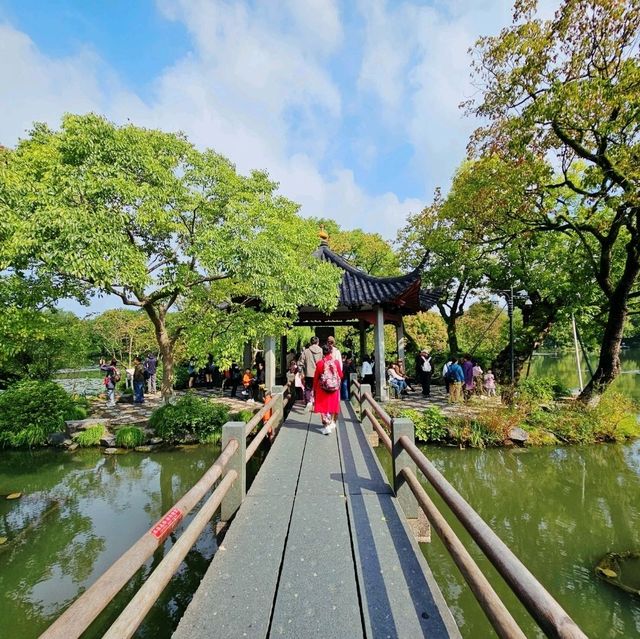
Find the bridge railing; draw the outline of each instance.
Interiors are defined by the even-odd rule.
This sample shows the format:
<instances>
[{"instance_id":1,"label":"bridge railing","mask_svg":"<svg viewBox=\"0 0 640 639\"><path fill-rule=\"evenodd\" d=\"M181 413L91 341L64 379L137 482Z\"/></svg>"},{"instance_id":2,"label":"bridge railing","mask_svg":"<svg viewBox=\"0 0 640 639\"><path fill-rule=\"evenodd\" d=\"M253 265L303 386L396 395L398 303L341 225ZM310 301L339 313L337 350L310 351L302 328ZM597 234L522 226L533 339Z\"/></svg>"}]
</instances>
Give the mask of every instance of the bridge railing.
<instances>
[{"instance_id":1,"label":"bridge railing","mask_svg":"<svg viewBox=\"0 0 640 639\"><path fill-rule=\"evenodd\" d=\"M586 635L535 577L470 505L442 475L415 444L414 426L411 420L403 418L392 419L373 397L369 385L352 383L351 399L360 409L360 418L365 434L374 431L391 455L393 463L394 489L406 516L413 518L416 506L421 508L451 556L499 637L513 639L525 639L525 635L483 573L430 497L417 477L417 468L464 527L546 635L564 639L586 639Z\"/></svg>"},{"instance_id":2,"label":"bridge railing","mask_svg":"<svg viewBox=\"0 0 640 639\"><path fill-rule=\"evenodd\" d=\"M103 637L110 639L125 639L133 635L217 510L221 508L221 521L228 521L241 505L246 493L246 463L254 455L260 444L267 436L274 437L283 422L292 397L289 386L275 386L272 390L271 401L261 408L249 422L227 422L222 429L222 450L219 456L196 484L153 526L110 567L41 635L40 639L75 639L80 637L112 600L185 518L218 482L214 489L166 555L149 576ZM246 438L259 428L248 447Z\"/></svg>"}]
</instances>

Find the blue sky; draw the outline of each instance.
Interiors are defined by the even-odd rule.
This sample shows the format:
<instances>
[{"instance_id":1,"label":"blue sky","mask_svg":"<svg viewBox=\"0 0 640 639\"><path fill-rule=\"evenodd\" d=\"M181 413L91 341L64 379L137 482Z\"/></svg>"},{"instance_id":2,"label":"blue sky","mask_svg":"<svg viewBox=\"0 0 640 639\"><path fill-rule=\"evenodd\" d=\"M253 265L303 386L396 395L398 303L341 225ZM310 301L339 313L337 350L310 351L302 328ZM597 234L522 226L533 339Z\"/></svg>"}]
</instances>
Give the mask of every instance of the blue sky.
<instances>
[{"instance_id":1,"label":"blue sky","mask_svg":"<svg viewBox=\"0 0 640 639\"><path fill-rule=\"evenodd\" d=\"M184 131L197 145L211 147L228 156L243 173L253 168L265 169L280 183L282 192L301 204L304 215L325 215L337 219L344 227L378 231L391 240L409 213L420 210L430 199L436 185L447 189L454 170L464 157L466 143L475 123L458 109L458 104L473 95L467 50L479 35L495 33L510 21L511 3L506 0L393 1L335 0L227 1L217 0L0 0L0 143L13 146L36 119L56 125L64 112L100 112L116 122L130 121L144 126Z\"/></svg>"}]
</instances>

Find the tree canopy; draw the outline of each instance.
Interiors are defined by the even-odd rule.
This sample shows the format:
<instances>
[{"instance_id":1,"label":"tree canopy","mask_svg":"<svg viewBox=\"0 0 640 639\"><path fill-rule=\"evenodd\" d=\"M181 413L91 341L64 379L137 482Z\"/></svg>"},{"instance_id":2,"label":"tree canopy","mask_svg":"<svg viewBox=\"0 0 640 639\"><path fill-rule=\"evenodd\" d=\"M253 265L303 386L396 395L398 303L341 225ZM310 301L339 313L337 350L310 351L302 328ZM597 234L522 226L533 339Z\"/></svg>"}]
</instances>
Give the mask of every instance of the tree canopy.
<instances>
[{"instance_id":1,"label":"tree canopy","mask_svg":"<svg viewBox=\"0 0 640 639\"><path fill-rule=\"evenodd\" d=\"M243 340L256 328L267 333L294 319L299 305L310 303L327 311L336 303L339 274L334 267L309 257L316 245L316 231L297 215L298 205L277 194L277 185L261 170L242 177L229 161L212 150L199 151L182 135L144 129L131 125L117 126L96 115L66 115L59 131L38 123L1 166L0 183L0 218L4 219L1 265L35 273L43 279L59 279L78 289L78 297L104 292L118 296L126 306L143 309L153 324L158 345L164 361L163 393L170 392L173 374L173 348L179 336L205 355L214 336L225 333L219 341L221 359L240 349ZM167 325L167 313L180 310L180 321Z\"/></svg>"}]
</instances>

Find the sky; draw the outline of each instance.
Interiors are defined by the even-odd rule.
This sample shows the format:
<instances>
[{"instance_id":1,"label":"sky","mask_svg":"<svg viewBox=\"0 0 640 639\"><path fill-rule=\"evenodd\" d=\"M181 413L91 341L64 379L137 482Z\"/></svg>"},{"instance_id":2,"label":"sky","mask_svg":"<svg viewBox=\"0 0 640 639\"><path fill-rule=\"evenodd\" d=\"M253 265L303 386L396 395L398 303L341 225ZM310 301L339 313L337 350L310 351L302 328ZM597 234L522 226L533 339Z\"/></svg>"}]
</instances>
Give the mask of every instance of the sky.
<instances>
[{"instance_id":1,"label":"sky","mask_svg":"<svg viewBox=\"0 0 640 639\"><path fill-rule=\"evenodd\" d=\"M512 2L504 0L437 0L425 1L343 0L0 0L0 144L13 147L37 120L57 127L64 112L97 112L116 122L183 132L198 146L212 148L228 157L242 173L263 168L279 183L281 192L301 205L301 215L335 218L344 228L378 232L391 241L408 216L428 205L438 185L446 192L456 167L463 161L469 135L478 124L459 107L460 102L479 95L471 80L469 49L479 36L494 34L511 21ZM549 13L555 4L549 0L542 3Z\"/></svg>"}]
</instances>

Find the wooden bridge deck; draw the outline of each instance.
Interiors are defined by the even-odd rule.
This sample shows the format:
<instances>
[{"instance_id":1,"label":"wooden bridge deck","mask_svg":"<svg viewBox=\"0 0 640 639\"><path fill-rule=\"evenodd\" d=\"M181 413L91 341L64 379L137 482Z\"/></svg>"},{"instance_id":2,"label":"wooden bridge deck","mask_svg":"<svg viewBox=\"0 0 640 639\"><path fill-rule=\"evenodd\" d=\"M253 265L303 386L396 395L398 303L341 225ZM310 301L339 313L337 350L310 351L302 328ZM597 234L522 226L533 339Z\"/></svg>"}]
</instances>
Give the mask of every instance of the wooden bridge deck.
<instances>
[{"instance_id":1,"label":"wooden bridge deck","mask_svg":"<svg viewBox=\"0 0 640 639\"><path fill-rule=\"evenodd\" d=\"M266 459L173 637L180 639L250 637L330 638L459 637L459 632L415 540L411 534L384 475L350 406L344 403L337 431L329 436L319 434L319 419L294 408Z\"/></svg>"}]
</instances>

